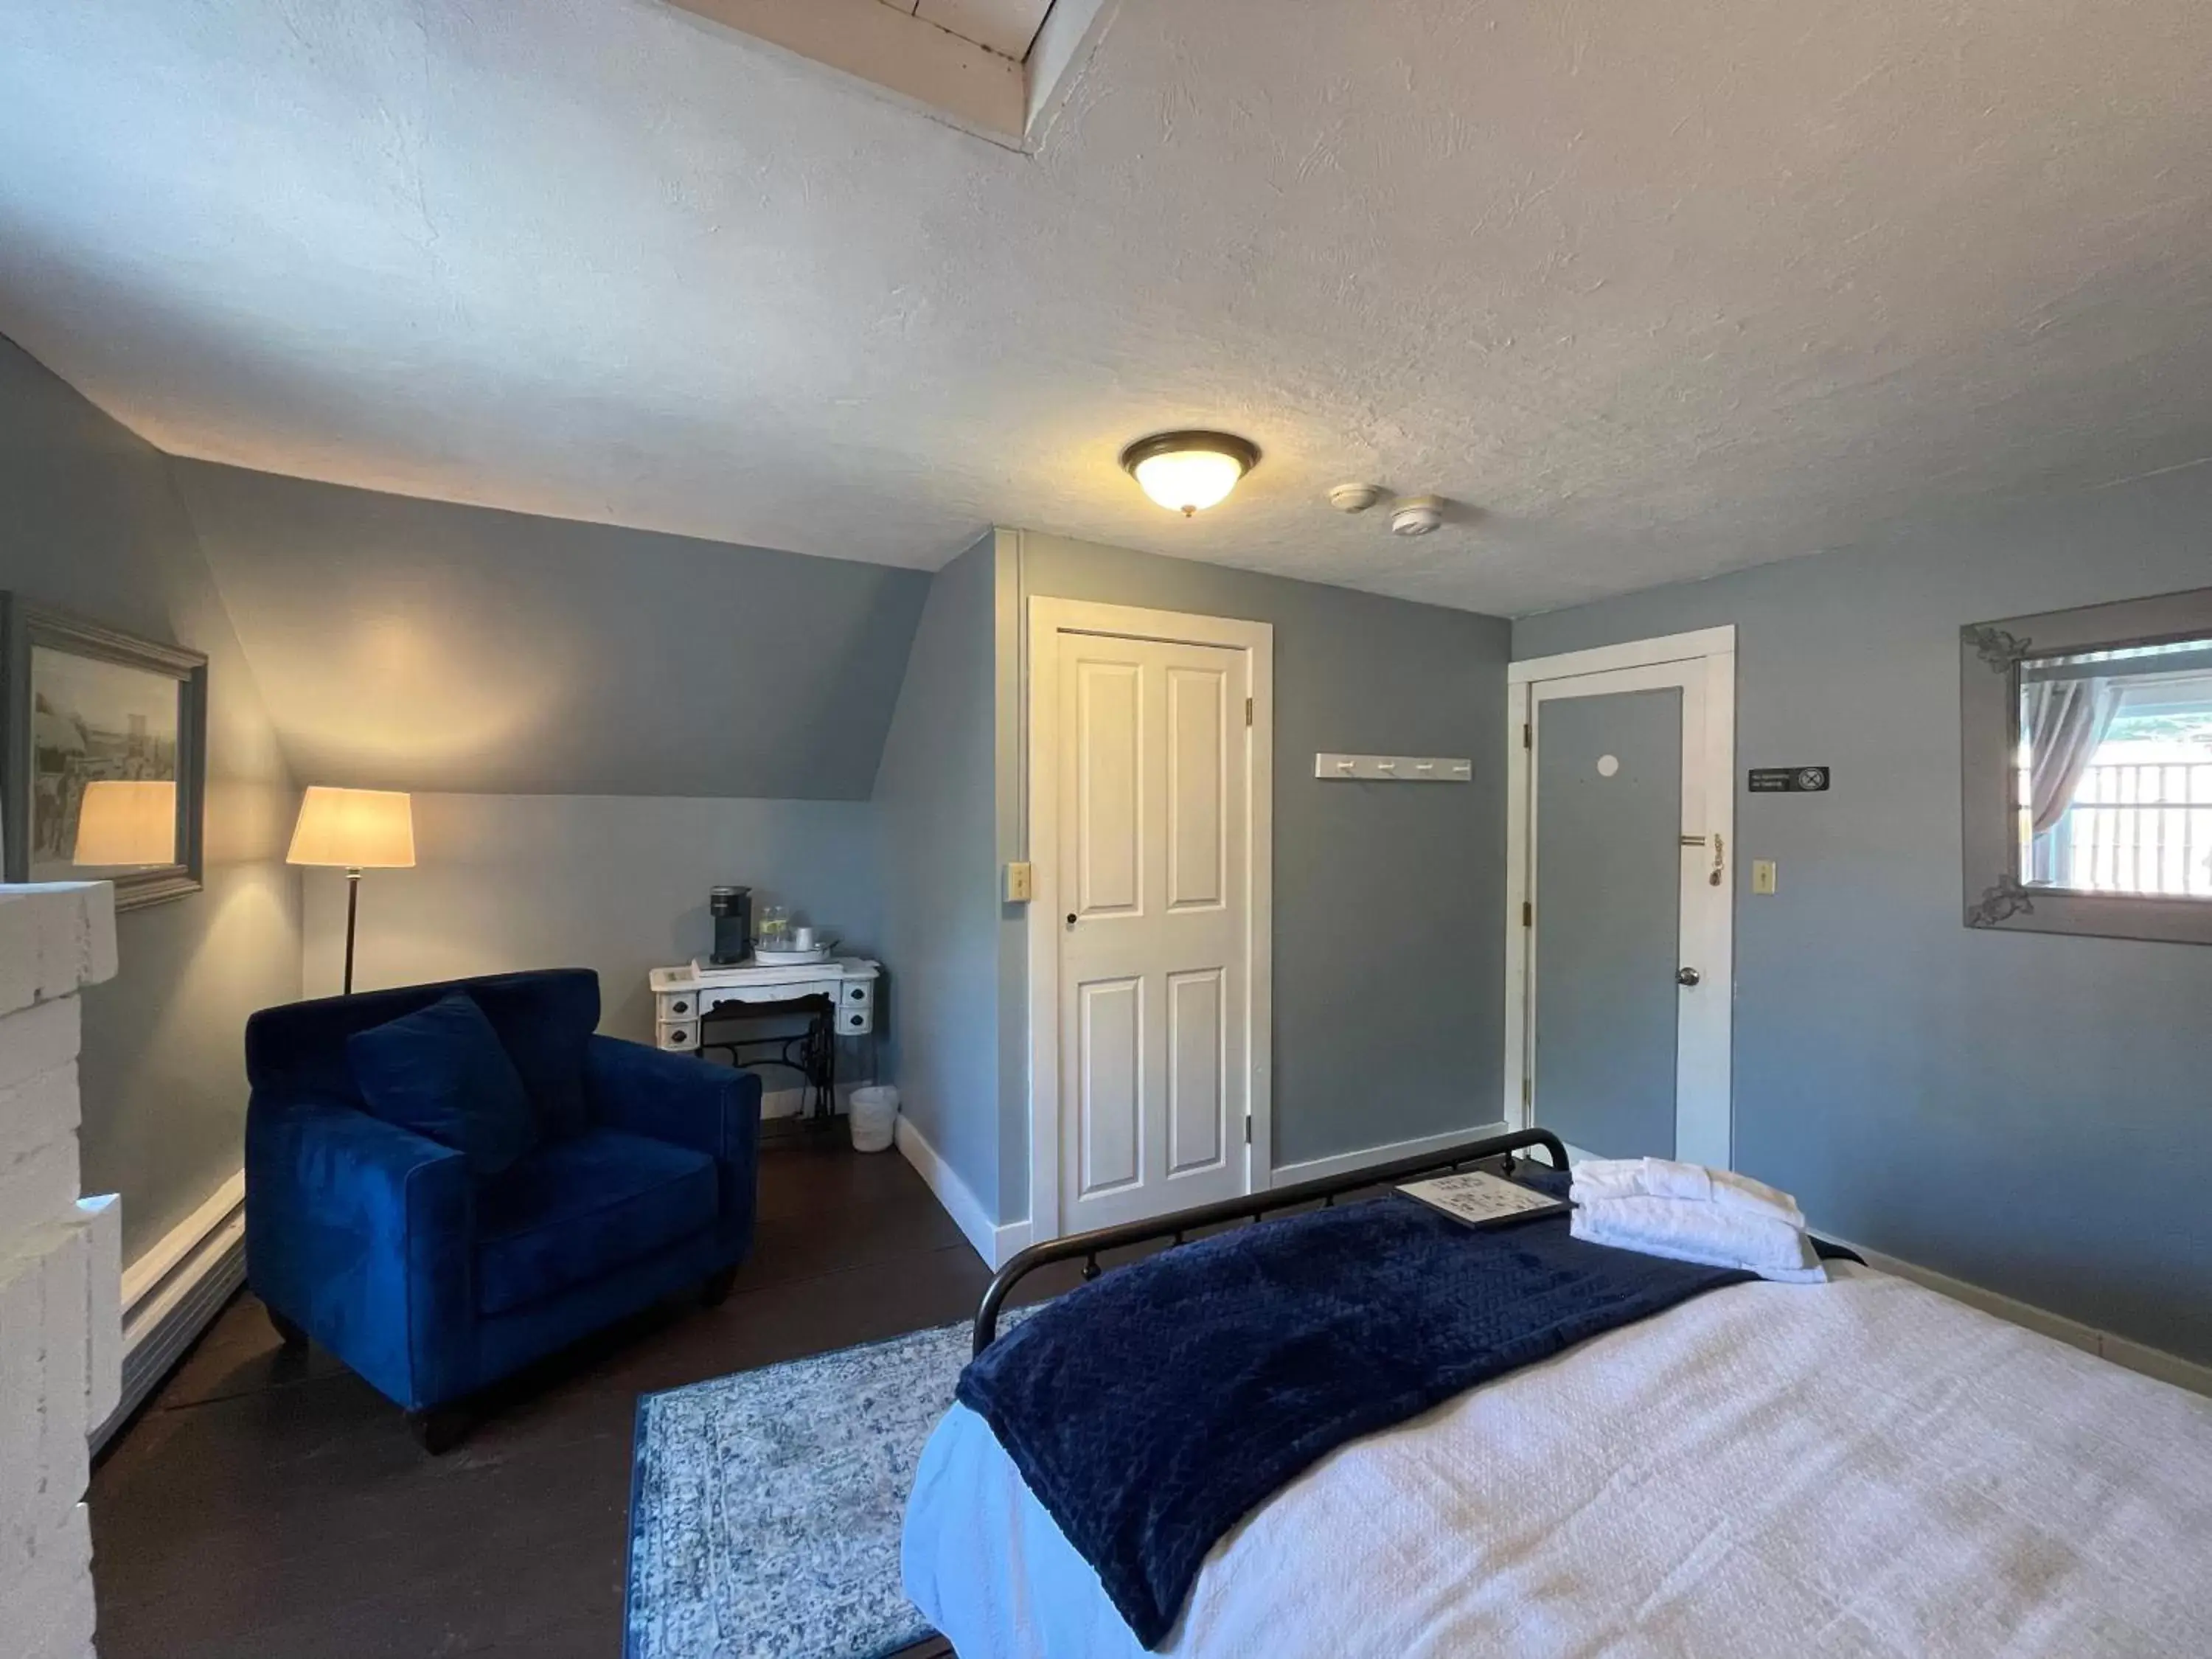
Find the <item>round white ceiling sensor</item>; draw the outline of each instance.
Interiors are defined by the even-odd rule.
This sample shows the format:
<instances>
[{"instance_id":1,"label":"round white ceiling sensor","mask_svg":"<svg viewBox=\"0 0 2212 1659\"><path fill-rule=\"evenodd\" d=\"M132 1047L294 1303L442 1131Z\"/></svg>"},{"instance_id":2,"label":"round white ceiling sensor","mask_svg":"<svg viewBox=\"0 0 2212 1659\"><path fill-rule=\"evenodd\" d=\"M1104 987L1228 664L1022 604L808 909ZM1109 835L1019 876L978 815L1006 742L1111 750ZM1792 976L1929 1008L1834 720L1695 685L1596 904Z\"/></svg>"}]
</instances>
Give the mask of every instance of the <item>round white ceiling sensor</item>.
<instances>
[{"instance_id":1,"label":"round white ceiling sensor","mask_svg":"<svg viewBox=\"0 0 2212 1659\"><path fill-rule=\"evenodd\" d=\"M1422 495L1400 499L1394 507L1390 520L1390 529L1394 534L1407 537L1425 535L1437 530L1443 523L1445 503L1443 498L1436 495Z\"/></svg>"},{"instance_id":2,"label":"round white ceiling sensor","mask_svg":"<svg viewBox=\"0 0 2212 1659\"><path fill-rule=\"evenodd\" d=\"M1329 502L1337 509L1346 514L1358 514L1373 507L1380 499L1383 492L1378 485L1348 482L1331 489L1328 493Z\"/></svg>"},{"instance_id":3,"label":"round white ceiling sensor","mask_svg":"<svg viewBox=\"0 0 2212 1659\"><path fill-rule=\"evenodd\" d=\"M1604 754L1596 762L1596 769L1601 776L1607 778L1614 776L1620 769L1620 762L1616 755Z\"/></svg>"}]
</instances>

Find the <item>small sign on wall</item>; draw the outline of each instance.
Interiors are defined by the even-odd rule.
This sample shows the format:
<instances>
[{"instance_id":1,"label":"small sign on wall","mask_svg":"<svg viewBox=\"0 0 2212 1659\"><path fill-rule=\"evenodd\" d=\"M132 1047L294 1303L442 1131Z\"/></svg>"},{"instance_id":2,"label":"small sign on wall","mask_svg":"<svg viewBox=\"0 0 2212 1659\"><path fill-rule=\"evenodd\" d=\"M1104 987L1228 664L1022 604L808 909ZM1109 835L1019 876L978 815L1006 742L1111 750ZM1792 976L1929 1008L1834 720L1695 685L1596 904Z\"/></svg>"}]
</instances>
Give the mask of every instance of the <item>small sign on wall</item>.
<instances>
[{"instance_id":1,"label":"small sign on wall","mask_svg":"<svg viewBox=\"0 0 2212 1659\"><path fill-rule=\"evenodd\" d=\"M1830 788L1830 769L1826 766L1796 766L1790 767L1751 769L1747 775L1749 793L1824 793Z\"/></svg>"}]
</instances>

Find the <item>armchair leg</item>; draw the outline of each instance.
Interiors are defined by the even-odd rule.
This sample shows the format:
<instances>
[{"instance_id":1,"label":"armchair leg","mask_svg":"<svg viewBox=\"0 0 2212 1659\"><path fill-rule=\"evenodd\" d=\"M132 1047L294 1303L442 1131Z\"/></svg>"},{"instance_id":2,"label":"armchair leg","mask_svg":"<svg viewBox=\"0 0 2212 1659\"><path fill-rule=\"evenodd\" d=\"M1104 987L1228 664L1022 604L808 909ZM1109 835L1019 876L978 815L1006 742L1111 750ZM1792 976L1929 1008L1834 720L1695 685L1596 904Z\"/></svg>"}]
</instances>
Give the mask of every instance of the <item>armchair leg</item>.
<instances>
[{"instance_id":1,"label":"armchair leg","mask_svg":"<svg viewBox=\"0 0 2212 1659\"><path fill-rule=\"evenodd\" d=\"M701 1292L702 1304L709 1309L720 1306L726 1299L732 1290L738 1269L733 1266L716 1271L703 1282Z\"/></svg>"},{"instance_id":2,"label":"armchair leg","mask_svg":"<svg viewBox=\"0 0 2212 1659\"><path fill-rule=\"evenodd\" d=\"M408 1413L408 1421L423 1450L431 1456L441 1456L459 1445L467 1436L473 1425L471 1415L461 1407L450 1405Z\"/></svg>"},{"instance_id":3,"label":"armchair leg","mask_svg":"<svg viewBox=\"0 0 2212 1659\"><path fill-rule=\"evenodd\" d=\"M270 1325L285 1349L296 1352L304 1350L308 1345L309 1339L306 1331L272 1306L264 1304L264 1311Z\"/></svg>"}]
</instances>

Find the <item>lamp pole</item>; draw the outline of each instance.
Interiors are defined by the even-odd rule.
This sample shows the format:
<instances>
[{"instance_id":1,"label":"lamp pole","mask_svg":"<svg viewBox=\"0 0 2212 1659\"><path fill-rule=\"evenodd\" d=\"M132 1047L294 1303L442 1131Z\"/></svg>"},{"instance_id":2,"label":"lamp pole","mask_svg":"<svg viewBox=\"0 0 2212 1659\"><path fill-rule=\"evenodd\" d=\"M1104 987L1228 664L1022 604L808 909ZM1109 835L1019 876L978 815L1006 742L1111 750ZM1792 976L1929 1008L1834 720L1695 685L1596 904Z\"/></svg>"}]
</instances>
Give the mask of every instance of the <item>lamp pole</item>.
<instances>
[{"instance_id":1,"label":"lamp pole","mask_svg":"<svg viewBox=\"0 0 2212 1659\"><path fill-rule=\"evenodd\" d=\"M356 927L359 886L362 871L358 867L349 867L346 872L349 886L347 928L343 975L343 994L349 996L353 989Z\"/></svg>"}]
</instances>

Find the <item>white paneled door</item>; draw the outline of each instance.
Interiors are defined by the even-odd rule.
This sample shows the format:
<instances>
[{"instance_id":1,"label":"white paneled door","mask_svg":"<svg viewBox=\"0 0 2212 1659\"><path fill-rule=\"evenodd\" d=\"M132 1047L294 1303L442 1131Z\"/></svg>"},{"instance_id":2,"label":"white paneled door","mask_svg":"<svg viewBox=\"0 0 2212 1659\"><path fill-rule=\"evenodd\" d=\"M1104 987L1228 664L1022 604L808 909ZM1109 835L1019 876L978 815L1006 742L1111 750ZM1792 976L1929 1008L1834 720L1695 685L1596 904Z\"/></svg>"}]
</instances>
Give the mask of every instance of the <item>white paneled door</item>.
<instances>
[{"instance_id":1,"label":"white paneled door","mask_svg":"<svg viewBox=\"0 0 2212 1659\"><path fill-rule=\"evenodd\" d=\"M1031 847L1049 881L1036 902L1051 907L1054 1025L1047 1049L1056 1050L1057 1231L1062 1234L1182 1210L1251 1190L1248 1117L1266 1054L1253 1054L1253 726L1258 688L1251 649L1198 641L1055 629L1045 633L1052 659L1032 689L1052 696L1050 716L1032 727L1037 741L1053 745L1048 764L1050 848Z\"/></svg>"}]
</instances>

